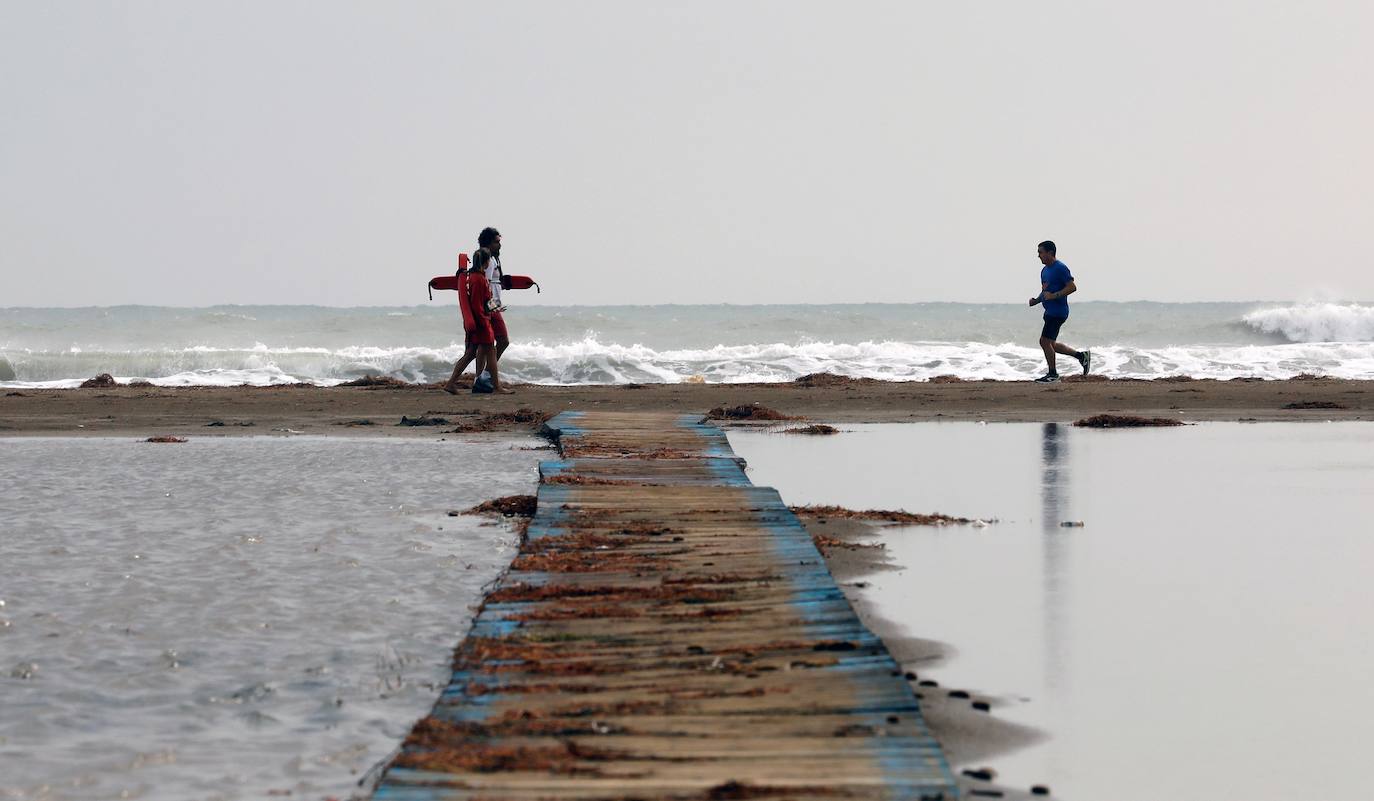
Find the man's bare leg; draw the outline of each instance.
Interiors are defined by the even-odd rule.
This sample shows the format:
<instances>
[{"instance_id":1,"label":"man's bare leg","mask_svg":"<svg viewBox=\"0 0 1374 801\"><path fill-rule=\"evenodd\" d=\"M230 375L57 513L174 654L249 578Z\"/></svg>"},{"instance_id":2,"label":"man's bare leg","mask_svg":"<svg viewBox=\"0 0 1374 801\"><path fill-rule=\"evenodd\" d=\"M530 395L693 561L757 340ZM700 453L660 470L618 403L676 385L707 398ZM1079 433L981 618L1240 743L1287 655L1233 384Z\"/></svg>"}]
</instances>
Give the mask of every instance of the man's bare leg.
<instances>
[{"instance_id":1,"label":"man's bare leg","mask_svg":"<svg viewBox=\"0 0 1374 801\"><path fill-rule=\"evenodd\" d=\"M1077 360L1080 360L1080 352L1068 346L1056 341L1053 344L1054 351L1060 354L1067 355Z\"/></svg>"},{"instance_id":2,"label":"man's bare leg","mask_svg":"<svg viewBox=\"0 0 1374 801\"><path fill-rule=\"evenodd\" d=\"M1049 374L1057 374L1055 354L1057 343L1045 337L1041 337L1039 342L1046 359Z\"/></svg>"},{"instance_id":3,"label":"man's bare leg","mask_svg":"<svg viewBox=\"0 0 1374 801\"><path fill-rule=\"evenodd\" d=\"M500 380L498 358L496 354L496 346L484 346L488 353L486 369L491 375L493 392L501 394L514 394L513 390L503 386Z\"/></svg>"}]
</instances>

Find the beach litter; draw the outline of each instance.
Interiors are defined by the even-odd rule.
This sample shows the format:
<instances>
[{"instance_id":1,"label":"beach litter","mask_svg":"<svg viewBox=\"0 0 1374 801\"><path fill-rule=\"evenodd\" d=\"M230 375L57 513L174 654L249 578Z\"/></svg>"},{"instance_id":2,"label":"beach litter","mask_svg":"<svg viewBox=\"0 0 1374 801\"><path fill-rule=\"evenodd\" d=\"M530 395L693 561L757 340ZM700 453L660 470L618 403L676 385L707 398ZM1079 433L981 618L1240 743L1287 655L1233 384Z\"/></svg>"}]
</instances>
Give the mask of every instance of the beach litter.
<instances>
[{"instance_id":1,"label":"beach litter","mask_svg":"<svg viewBox=\"0 0 1374 801\"><path fill-rule=\"evenodd\" d=\"M1344 409L1349 408L1337 402L1316 400L1314 401L1305 401L1291 402L1284 405L1280 408L1287 410L1320 410Z\"/></svg>"},{"instance_id":2,"label":"beach litter","mask_svg":"<svg viewBox=\"0 0 1374 801\"><path fill-rule=\"evenodd\" d=\"M1079 528L1084 527L1085 523L1082 521L1063 521L1058 525L1065 528Z\"/></svg>"},{"instance_id":3,"label":"beach litter","mask_svg":"<svg viewBox=\"0 0 1374 801\"><path fill-rule=\"evenodd\" d=\"M109 388L121 386L109 373L102 373L82 382L79 386L81 388Z\"/></svg>"},{"instance_id":4,"label":"beach litter","mask_svg":"<svg viewBox=\"0 0 1374 801\"><path fill-rule=\"evenodd\" d=\"M1181 421L1169 418L1148 418L1135 416L1100 414L1075 421L1073 425L1077 427L1102 428L1159 427L1181 426L1185 424Z\"/></svg>"}]
</instances>

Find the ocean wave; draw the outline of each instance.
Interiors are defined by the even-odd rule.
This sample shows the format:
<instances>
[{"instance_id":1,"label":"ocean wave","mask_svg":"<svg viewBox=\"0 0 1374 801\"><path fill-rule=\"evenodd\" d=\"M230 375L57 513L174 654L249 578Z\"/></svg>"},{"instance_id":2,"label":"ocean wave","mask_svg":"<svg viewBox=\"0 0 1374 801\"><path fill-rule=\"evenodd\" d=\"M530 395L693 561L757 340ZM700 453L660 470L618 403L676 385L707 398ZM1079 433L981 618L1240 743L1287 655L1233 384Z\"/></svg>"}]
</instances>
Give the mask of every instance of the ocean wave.
<instances>
[{"instance_id":1,"label":"ocean wave","mask_svg":"<svg viewBox=\"0 0 1374 801\"><path fill-rule=\"evenodd\" d=\"M1243 315L1243 322L1253 330L1268 334L1277 334L1294 343L1355 342L1374 342L1374 307L1355 304L1310 303L1257 310Z\"/></svg>"},{"instance_id":2,"label":"ocean wave","mask_svg":"<svg viewBox=\"0 0 1374 801\"><path fill-rule=\"evenodd\" d=\"M1038 348L1009 343L873 341L851 344L829 342L767 343L669 350L602 342L591 336L573 342L513 344L502 359L503 374L514 382L553 385L579 385L703 381L711 383L784 382L817 372L893 381L920 381L947 374L966 379L1024 380L1044 372L1043 356ZM416 384L445 380L464 347L456 342L440 347L271 347L260 342L249 348L200 347L119 351L90 348L55 351L10 351L0 356L0 385L11 387L71 387L98 373L109 373L122 381L141 379L162 386L274 385L299 382L330 386L367 375L385 375ZM1356 379L1374 379L1374 342L1312 342L1270 345L1142 347L1116 345L1093 348L1094 373L1117 378L1155 378L1174 375L1221 379L1244 377L1282 379L1305 373Z\"/></svg>"}]
</instances>

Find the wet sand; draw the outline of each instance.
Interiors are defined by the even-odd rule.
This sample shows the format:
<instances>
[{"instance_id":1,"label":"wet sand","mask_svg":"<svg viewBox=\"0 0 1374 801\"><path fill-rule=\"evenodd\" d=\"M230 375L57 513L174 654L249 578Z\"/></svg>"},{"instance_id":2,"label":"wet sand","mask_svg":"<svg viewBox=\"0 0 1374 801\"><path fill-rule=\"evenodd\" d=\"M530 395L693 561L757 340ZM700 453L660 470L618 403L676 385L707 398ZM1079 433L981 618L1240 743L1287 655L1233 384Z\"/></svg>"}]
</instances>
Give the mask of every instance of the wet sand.
<instances>
[{"instance_id":1,"label":"wet sand","mask_svg":"<svg viewBox=\"0 0 1374 801\"><path fill-rule=\"evenodd\" d=\"M453 422L472 422L482 415L525 408L551 414L570 409L704 413L712 407L757 404L812 421L854 423L960 420L1069 422L1085 416L1106 413L1176 418L1188 421L1374 420L1374 382L1333 379L1251 380L1068 380L1052 386L1025 382L886 382L834 379L810 386L797 382L762 384L669 384L570 386L516 385L516 395L449 395L432 386L322 388L313 386L164 388L151 386L53 390L9 389L0 394L0 435L251 435L305 433L321 435L415 436L444 431L443 426L398 427L401 417L440 417ZM530 429L530 425L496 425L493 429Z\"/></svg>"}]
</instances>

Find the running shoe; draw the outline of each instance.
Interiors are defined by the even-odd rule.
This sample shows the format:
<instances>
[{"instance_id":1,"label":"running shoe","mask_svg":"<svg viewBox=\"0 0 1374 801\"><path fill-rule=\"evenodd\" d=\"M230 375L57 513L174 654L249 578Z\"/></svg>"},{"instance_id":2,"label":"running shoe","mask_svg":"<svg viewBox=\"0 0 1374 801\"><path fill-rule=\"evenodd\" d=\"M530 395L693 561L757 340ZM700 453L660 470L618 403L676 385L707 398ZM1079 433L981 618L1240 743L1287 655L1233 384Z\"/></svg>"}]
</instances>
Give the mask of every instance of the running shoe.
<instances>
[{"instance_id":1,"label":"running shoe","mask_svg":"<svg viewBox=\"0 0 1374 801\"><path fill-rule=\"evenodd\" d=\"M1084 350L1080 352L1078 359L1082 367L1083 375L1087 375L1089 372L1091 364L1091 352L1088 350Z\"/></svg>"},{"instance_id":2,"label":"running shoe","mask_svg":"<svg viewBox=\"0 0 1374 801\"><path fill-rule=\"evenodd\" d=\"M1060 378L1056 373L1050 373L1035 380L1035 383L1055 383L1059 382Z\"/></svg>"}]
</instances>

